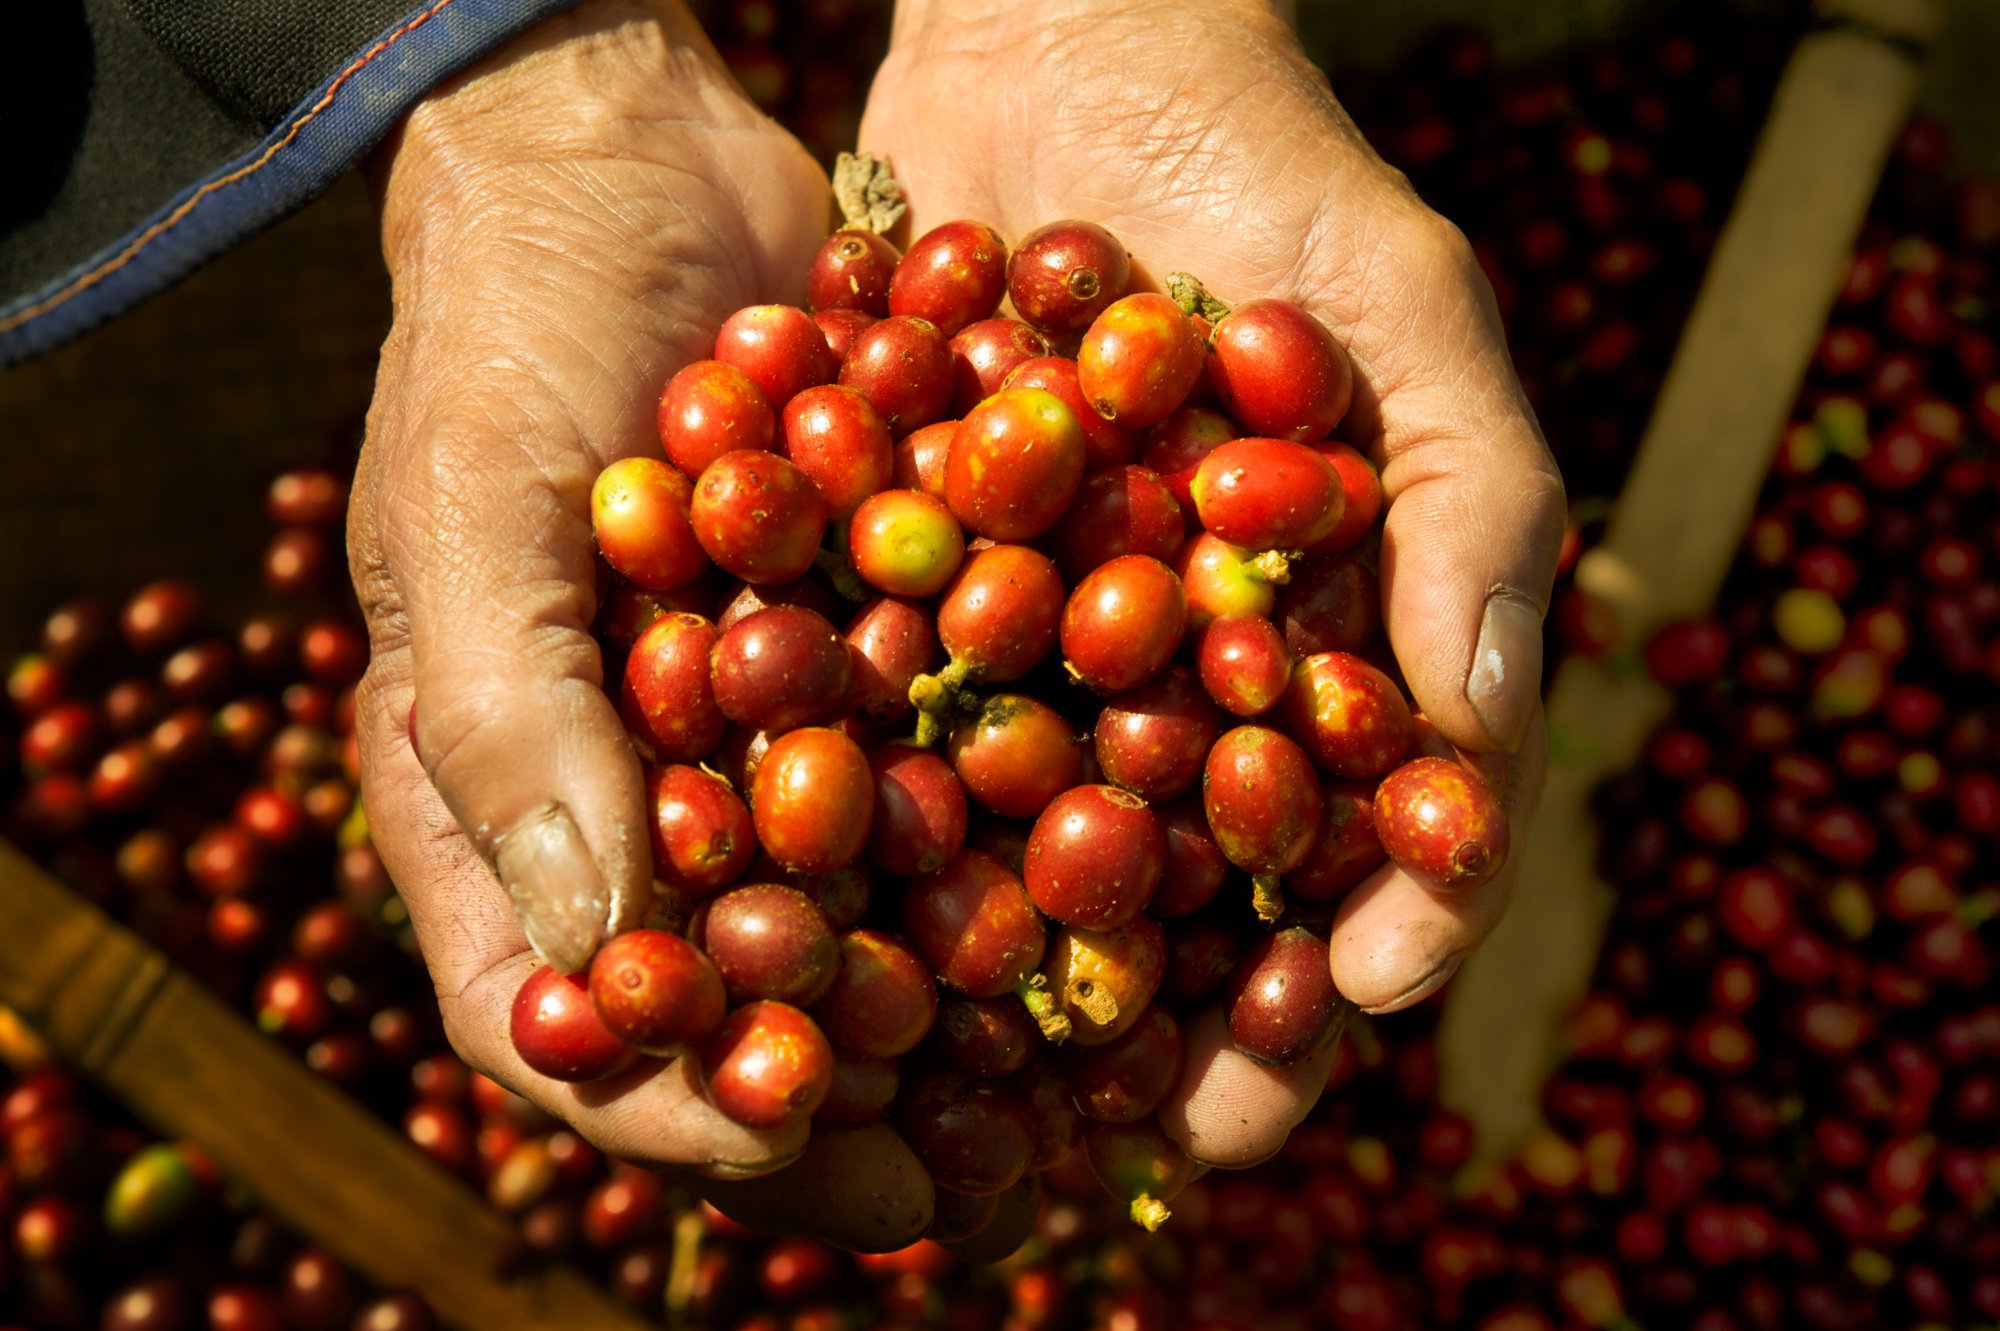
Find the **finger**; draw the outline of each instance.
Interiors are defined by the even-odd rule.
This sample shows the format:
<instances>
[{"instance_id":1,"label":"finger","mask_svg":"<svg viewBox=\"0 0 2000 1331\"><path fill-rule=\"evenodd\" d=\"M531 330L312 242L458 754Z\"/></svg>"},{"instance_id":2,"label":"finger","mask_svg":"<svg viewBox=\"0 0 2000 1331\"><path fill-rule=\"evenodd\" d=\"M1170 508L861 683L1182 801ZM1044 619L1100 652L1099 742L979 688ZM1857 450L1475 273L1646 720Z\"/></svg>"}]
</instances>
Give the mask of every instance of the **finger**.
<instances>
[{"instance_id":1,"label":"finger","mask_svg":"<svg viewBox=\"0 0 2000 1331\"><path fill-rule=\"evenodd\" d=\"M892 1252L919 1240L931 1223L934 1194L930 1179L902 1139L886 1123L859 1128L817 1128L801 1157L783 1169L751 1180L697 1180L696 1189L713 1206L745 1227L772 1234L804 1234L855 1252Z\"/></svg>"},{"instance_id":2,"label":"finger","mask_svg":"<svg viewBox=\"0 0 2000 1331\"><path fill-rule=\"evenodd\" d=\"M1337 1042L1331 1040L1323 1051L1301 1062L1281 1067L1260 1064L1238 1050L1230 1036L1221 1007L1211 1008L1195 1018L1186 1031L1183 1071L1178 1085L1157 1113L1162 1129L1196 1162L1227 1168L1249 1167L1275 1155L1290 1133L1311 1109L1326 1084Z\"/></svg>"},{"instance_id":3,"label":"finger","mask_svg":"<svg viewBox=\"0 0 2000 1331\"><path fill-rule=\"evenodd\" d=\"M405 894L417 938L438 989L440 1009L451 1042L468 1064L568 1122L606 1153L634 1161L732 1177L768 1171L797 1156L806 1141L807 1125L760 1133L731 1121L702 1097L693 1059L651 1063L611 1081L572 1086L529 1070L511 1044L510 1009L519 987L538 965L491 869L460 831L410 751L403 723L411 693L407 652L393 649L377 654L359 694L357 711L371 831L396 882L422 886Z\"/></svg>"},{"instance_id":4,"label":"finger","mask_svg":"<svg viewBox=\"0 0 2000 1331\"><path fill-rule=\"evenodd\" d=\"M1039 1215L1042 1191L1041 1175L1031 1170L1018 1182L1000 1195L998 1208L992 1220L976 1234L959 1241L940 1245L960 1260L972 1264L988 1264L1001 1261L1013 1255L1029 1237Z\"/></svg>"},{"instance_id":5,"label":"finger","mask_svg":"<svg viewBox=\"0 0 2000 1331\"><path fill-rule=\"evenodd\" d=\"M1511 366L1488 284L1458 231L1433 218L1400 243L1409 256L1401 265L1427 275L1400 298L1420 303L1395 332L1404 347L1371 367L1366 343L1356 348L1361 379L1373 378L1379 427L1373 440L1388 505L1381 554L1385 621L1392 644L1417 704L1449 739L1470 750L1515 752L1522 746L1541 690L1542 630L1567 510L1561 480Z\"/></svg>"},{"instance_id":6,"label":"finger","mask_svg":"<svg viewBox=\"0 0 2000 1331\"><path fill-rule=\"evenodd\" d=\"M1506 862L1492 880L1469 891L1431 892L1391 863L1364 880L1343 900L1335 919L1329 946L1329 963L1337 988L1366 1013L1385 1013L1411 1006L1443 988L1465 956L1493 930L1505 910L1519 872L1520 837L1515 836ZM1545 727L1539 705L1531 713L1527 741L1508 763L1500 799L1511 829L1525 828L1532 818L1546 767Z\"/></svg>"},{"instance_id":7,"label":"finger","mask_svg":"<svg viewBox=\"0 0 2000 1331\"><path fill-rule=\"evenodd\" d=\"M595 602L587 492L596 468L592 450L530 391L445 407L419 428L394 472L405 488L389 496L383 526L385 553L406 598L414 692L414 727L425 772L477 850L492 865L533 949L548 963L568 973L586 965L600 939L641 916L651 887L639 764L604 687L600 651L587 632Z\"/></svg>"}]
</instances>

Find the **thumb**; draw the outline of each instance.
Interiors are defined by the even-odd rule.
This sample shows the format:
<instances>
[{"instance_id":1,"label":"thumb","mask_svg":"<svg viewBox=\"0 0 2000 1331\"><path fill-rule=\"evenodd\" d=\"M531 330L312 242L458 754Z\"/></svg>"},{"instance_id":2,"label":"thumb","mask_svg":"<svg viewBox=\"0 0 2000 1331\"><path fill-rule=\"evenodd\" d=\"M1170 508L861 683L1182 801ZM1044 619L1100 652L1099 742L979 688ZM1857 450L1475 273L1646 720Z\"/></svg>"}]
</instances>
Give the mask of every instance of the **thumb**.
<instances>
[{"instance_id":1,"label":"thumb","mask_svg":"<svg viewBox=\"0 0 2000 1331\"><path fill-rule=\"evenodd\" d=\"M640 764L605 691L601 653L588 632L595 595L587 503L594 463L583 445L524 404L532 395L484 394L478 412L438 416L410 442L415 455L396 471L412 490L386 506L384 545L406 600L414 691L413 724L419 757L444 803L503 884L531 946L549 965L569 973L586 966L600 939L640 921L649 902L651 877Z\"/></svg>"},{"instance_id":2,"label":"thumb","mask_svg":"<svg viewBox=\"0 0 2000 1331\"><path fill-rule=\"evenodd\" d=\"M1426 307L1409 320L1404 347L1418 349L1419 365L1399 366L1371 411L1378 414L1386 512L1381 561L1386 627L1416 702L1444 735L1467 750L1513 752L1523 744L1539 697L1542 671L1542 630L1566 515L1563 483L1512 368L1491 290L1460 234L1445 226L1437 272L1453 275L1421 292Z\"/></svg>"}]
</instances>

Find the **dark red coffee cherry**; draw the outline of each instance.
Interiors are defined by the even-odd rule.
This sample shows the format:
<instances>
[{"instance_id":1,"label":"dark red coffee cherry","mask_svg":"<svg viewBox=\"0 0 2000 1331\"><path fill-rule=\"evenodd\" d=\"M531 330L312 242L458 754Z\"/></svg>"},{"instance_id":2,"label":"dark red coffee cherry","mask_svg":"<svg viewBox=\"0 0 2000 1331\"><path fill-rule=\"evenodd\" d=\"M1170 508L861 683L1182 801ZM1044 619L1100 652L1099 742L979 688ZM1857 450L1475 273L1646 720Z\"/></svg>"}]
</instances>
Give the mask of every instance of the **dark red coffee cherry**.
<instances>
[{"instance_id":1,"label":"dark red coffee cherry","mask_svg":"<svg viewBox=\"0 0 2000 1331\"><path fill-rule=\"evenodd\" d=\"M1024 362L1008 375L1002 386L1006 388L1039 388L1056 396L1075 414L1084 433L1086 448L1086 474L1132 462L1138 450L1139 438L1135 431L1101 417L1083 393L1074 359L1050 356Z\"/></svg>"},{"instance_id":2,"label":"dark red coffee cherry","mask_svg":"<svg viewBox=\"0 0 2000 1331\"><path fill-rule=\"evenodd\" d=\"M714 700L709 660L718 636L714 624L694 613L673 613L662 616L641 634L626 659L620 695L620 716L640 746L661 764L696 762L714 752L729 724Z\"/></svg>"},{"instance_id":3,"label":"dark red coffee cherry","mask_svg":"<svg viewBox=\"0 0 2000 1331\"><path fill-rule=\"evenodd\" d=\"M935 1182L952 1190L977 1196L1003 1193L1026 1173L1034 1154L1035 1138L1032 1120L1008 1088L955 1073L935 1073L920 1080L906 1091L897 1109L897 1128Z\"/></svg>"},{"instance_id":4,"label":"dark red coffee cherry","mask_svg":"<svg viewBox=\"0 0 2000 1331\"><path fill-rule=\"evenodd\" d=\"M843 715L851 678L850 654L844 640L821 615L801 607L780 605L758 611L733 624L719 636L711 656L714 696L724 715L740 726L777 732L836 721Z\"/></svg>"},{"instance_id":5,"label":"dark red coffee cherry","mask_svg":"<svg viewBox=\"0 0 2000 1331\"><path fill-rule=\"evenodd\" d=\"M1030 326L1014 319L991 318L968 325L950 339L955 368L953 412L963 417L984 400L1000 391L1008 376L1021 364L1050 355L1047 341Z\"/></svg>"},{"instance_id":6,"label":"dark red coffee cherry","mask_svg":"<svg viewBox=\"0 0 2000 1331\"><path fill-rule=\"evenodd\" d=\"M1060 332L1083 332L1107 306L1125 295L1130 283L1130 260L1123 246L1106 229L1087 221L1067 220L1045 224L1022 239L1007 263L1008 292L1016 310L1031 325Z\"/></svg>"},{"instance_id":7,"label":"dark red coffee cherry","mask_svg":"<svg viewBox=\"0 0 2000 1331\"><path fill-rule=\"evenodd\" d=\"M658 431L667 459L688 478L697 478L708 465L724 454L742 449L768 450L775 437L777 418L761 390L747 375L719 360L704 360L688 365L668 381L658 407Z\"/></svg>"},{"instance_id":8,"label":"dark red coffee cherry","mask_svg":"<svg viewBox=\"0 0 2000 1331\"><path fill-rule=\"evenodd\" d=\"M1218 538L1251 550L1301 550L1322 541L1337 527L1344 512L1345 488L1338 472L1319 452L1300 443L1251 437L1222 444L1202 459L1189 489L1202 525Z\"/></svg>"},{"instance_id":9,"label":"dark red coffee cherry","mask_svg":"<svg viewBox=\"0 0 2000 1331\"><path fill-rule=\"evenodd\" d=\"M1160 480L1145 468L1128 465L1108 468L1085 477L1071 505L1050 532L1050 542L1064 576L1073 581L1120 556L1138 554L1169 562L1185 542L1185 520L1180 506Z\"/></svg>"},{"instance_id":10,"label":"dark red coffee cherry","mask_svg":"<svg viewBox=\"0 0 2000 1331\"><path fill-rule=\"evenodd\" d=\"M1283 1065L1301 1061L1323 1050L1338 1034L1347 1009L1331 979L1327 940L1303 928L1282 929L1253 943L1232 973L1225 990L1224 1003L1230 1034L1239 1050L1260 1062Z\"/></svg>"},{"instance_id":11,"label":"dark red coffee cherry","mask_svg":"<svg viewBox=\"0 0 2000 1331\"><path fill-rule=\"evenodd\" d=\"M1164 871L1166 852L1164 831L1158 818L1140 797L1110 785L1080 785L1061 794L1040 814L1028 839L1022 879L1038 908L1053 919L1104 930L1127 922L1146 906Z\"/></svg>"},{"instance_id":12,"label":"dark red coffee cherry","mask_svg":"<svg viewBox=\"0 0 2000 1331\"><path fill-rule=\"evenodd\" d=\"M1077 1107L1087 1117L1101 1122L1132 1123L1151 1115L1178 1083L1182 1065L1183 1044L1180 1025L1168 1011L1154 1005L1124 1034L1104 1045L1076 1048L1067 1059L1067 1081Z\"/></svg>"},{"instance_id":13,"label":"dark red coffee cherry","mask_svg":"<svg viewBox=\"0 0 2000 1331\"><path fill-rule=\"evenodd\" d=\"M814 564L828 517L825 502L809 476L793 463L766 451L742 450L721 456L700 474L690 507L695 535L710 558L729 573L748 582L763 584L788 582L805 574Z\"/></svg>"},{"instance_id":14,"label":"dark red coffee cherry","mask_svg":"<svg viewBox=\"0 0 2000 1331\"><path fill-rule=\"evenodd\" d=\"M1164 562L1143 555L1126 555L1093 569L1075 588L1064 607L1059 633L1067 665L1077 677L1099 693L1118 693L1140 685L1163 669L1179 647L1187 621L1187 602L1180 580Z\"/></svg>"},{"instance_id":15,"label":"dark red coffee cherry","mask_svg":"<svg viewBox=\"0 0 2000 1331\"><path fill-rule=\"evenodd\" d=\"M828 237L814 257L807 273L807 303L813 311L846 310L862 311L878 318L889 314L888 295L891 279L902 254L886 238L864 229L843 229Z\"/></svg>"},{"instance_id":16,"label":"dark red coffee cherry","mask_svg":"<svg viewBox=\"0 0 2000 1331\"><path fill-rule=\"evenodd\" d=\"M839 940L840 963L830 989L813 1007L811 1014L842 1054L858 1059L883 1060L896 1058L917 1046L931 1028L940 1003L928 967L908 946L887 934L865 929L844 933Z\"/></svg>"},{"instance_id":17,"label":"dark red coffee cherry","mask_svg":"<svg viewBox=\"0 0 2000 1331\"><path fill-rule=\"evenodd\" d=\"M670 1054L705 1041L722 1022L727 1007L723 979L708 957L680 936L653 929L637 929L613 938L600 949L591 965L588 984L591 1001L605 1027L622 1041L654 1054Z\"/></svg>"},{"instance_id":18,"label":"dark red coffee cherry","mask_svg":"<svg viewBox=\"0 0 2000 1331\"><path fill-rule=\"evenodd\" d=\"M946 336L935 324L920 318L891 317L881 320L860 332L840 366L838 383L862 392L887 422L895 439L946 418L954 388L954 364Z\"/></svg>"},{"instance_id":19,"label":"dark red coffee cherry","mask_svg":"<svg viewBox=\"0 0 2000 1331\"><path fill-rule=\"evenodd\" d=\"M1349 358L1322 323L1291 301L1262 298L1239 305L1217 322L1210 336L1209 378L1228 412L1260 436L1305 443L1324 438L1345 413L1351 400L1353 372Z\"/></svg>"},{"instance_id":20,"label":"dark red coffee cherry","mask_svg":"<svg viewBox=\"0 0 2000 1331\"><path fill-rule=\"evenodd\" d=\"M1258 913L1268 920L1283 910L1276 877L1302 864L1318 834L1322 803L1318 780L1304 751L1286 735L1263 726L1245 725L1225 733L1212 749L1205 767L1203 787L1205 810L1216 840L1231 862L1254 875Z\"/></svg>"},{"instance_id":21,"label":"dark red coffee cherry","mask_svg":"<svg viewBox=\"0 0 2000 1331\"><path fill-rule=\"evenodd\" d=\"M1003 391L973 407L961 421L948 453L944 479L944 499L967 530L996 541L1019 542L1030 540L1048 530L1065 513L1082 479L1085 463L1083 434L1075 416L1056 396L1040 390L1014 388Z\"/></svg>"},{"instance_id":22,"label":"dark red coffee cherry","mask_svg":"<svg viewBox=\"0 0 2000 1331\"><path fill-rule=\"evenodd\" d=\"M965 790L949 762L932 751L905 743L891 743L872 750L867 756L875 784L874 814L866 852L870 862L888 873L912 878L938 869L957 855L965 841L968 813Z\"/></svg>"},{"instance_id":23,"label":"dark red coffee cherry","mask_svg":"<svg viewBox=\"0 0 2000 1331\"><path fill-rule=\"evenodd\" d=\"M1374 827L1384 849L1397 864L1420 882L1435 889L1467 890L1491 879L1505 861L1509 845L1509 822L1496 797L1479 779L1455 761L1434 757L1420 757L1400 766L1384 778L1375 796Z\"/></svg>"},{"instance_id":24,"label":"dark red coffee cherry","mask_svg":"<svg viewBox=\"0 0 2000 1331\"><path fill-rule=\"evenodd\" d=\"M834 1053L826 1037L806 1013L781 1002L760 1001L747 1004L730 1015L703 1047L701 1063L702 1084L711 1102L733 1121L755 1128L775 1128L812 1115L826 1096L833 1078Z\"/></svg>"},{"instance_id":25,"label":"dark red coffee cherry","mask_svg":"<svg viewBox=\"0 0 2000 1331\"><path fill-rule=\"evenodd\" d=\"M698 916L691 938L716 965L732 1000L772 999L803 1007L818 1001L833 983L840 964L840 948L822 912L801 890L780 884L758 883L732 888L709 901Z\"/></svg>"},{"instance_id":26,"label":"dark red coffee cherry","mask_svg":"<svg viewBox=\"0 0 2000 1331\"><path fill-rule=\"evenodd\" d=\"M588 1082L608 1077L631 1066L639 1054L603 1024L591 1001L585 976L567 976L544 965L531 974L518 993L511 1010L510 1027L513 1046L527 1065L539 1074L566 1082Z\"/></svg>"},{"instance_id":27,"label":"dark red coffee cherry","mask_svg":"<svg viewBox=\"0 0 2000 1331\"><path fill-rule=\"evenodd\" d=\"M991 227L977 221L959 220L936 227L914 241L894 271L889 293L889 308L892 315L927 319L948 337L970 324L993 315L1006 291L1007 248Z\"/></svg>"},{"instance_id":28,"label":"dark red coffee cherry","mask_svg":"<svg viewBox=\"0 0 2000 1331\"><path fill-rule=\"evenodd\" d=\"M832 381L839 366L819 329L806 311L784 305L761 305L742 308L725 320L717 336L714 358L740 371L756 385L771 409L779 412L800 391Z\"/></svg>"},{"instance_id":29,"label":"dark red coffee cherry","mask_svg":"<svg viewBox=\"0 0 2000 1331\"><path fill-rule=\"evenodd\" d=\"M953 768L971 799L990 811L1011 818L1033 818L1059 794L1083 781L1086 751L1069 724L1055 709L1027 695L993 694L985 700L976 716L953 731L948 751Z\"/></svg>"},{"instance_id":30,"label":"dark red coffee cherry","mask_svg":"<svg viewBox=\"0 0 2000 1331\"><path fill-rule=\"evenodd\" d=\"M868 399L855 389L837 384L826 384L799 392L783 410L779 451L810 478L824 500L830 522L846 519L870 496L891 485L894 464L893 445L887 423Z\"/></svg>"},{"instance_id":31,"label":"dark red coffee cherry","mask_svg":"<svg viewBox=\"0 0 2000 1331\"><path fill-rule=\"evenodd\" d=\"M1374 827L1374 786L1366 783L1328 783L1323 786L1323 810L1320 830L1310 854L1283 878L1286 894L1302 900L1324 901L1337 899L1382 865L1388 858Z\"/></svg>"},{"instance_id":32,"label":"dark red coffee cherry","mask_svg":"<svg viewBox=\"0 0 2000 1331\"><path fill-rule=\"evenodd\" d=\"M711 773L689 765L677 764L647 772L647 793L656 877L678 891L692 897L708 896L740 878L751 862L756 846L750 811L729 784Z\"/></svg>"},{"instance_id":33,"label":"dark red coffee cherry","mask_svg":"<svg viewBox=\"0 0 2000 1331\"><path fill-rule=\"evenodd\" d=\"M1283 704L1285 723L1321 769L1340 777L1359 779L1380 776L1403 759L1410 751L1415 728L1407 700L1386 674L1356 656L1338 651L1308 656L1296 664Z\"/></svg>"}]
</instances>

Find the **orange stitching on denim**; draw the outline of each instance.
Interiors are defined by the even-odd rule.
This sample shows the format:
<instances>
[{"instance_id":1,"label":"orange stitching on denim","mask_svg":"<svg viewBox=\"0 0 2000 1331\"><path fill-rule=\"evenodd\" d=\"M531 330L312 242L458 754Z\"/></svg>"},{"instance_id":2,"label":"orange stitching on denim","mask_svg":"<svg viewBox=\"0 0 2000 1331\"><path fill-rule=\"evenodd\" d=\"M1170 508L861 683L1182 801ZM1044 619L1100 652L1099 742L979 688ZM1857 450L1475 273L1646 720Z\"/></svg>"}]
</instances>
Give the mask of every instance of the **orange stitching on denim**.
<instances>
[{"instance_id":1,"label":"orange stitching on denim","mask_svg":"<svg viewBox=\"0 0 2000 1331\"><path fill-rule=\"evenodd\" d=\"M59 306L127 264L158 237L184 220L205 197L262 169L283 149L290 145L307 124L327 108L346 81L398 41L456 1L438 0L430 7L368 49L338 75L319 100L294 122L284 137L251 162L228 175L206 183L165 218L147 229L114 258L80 277L50 297L0 321L0 332L7 332Z\"/></svg>"}]
</instances>

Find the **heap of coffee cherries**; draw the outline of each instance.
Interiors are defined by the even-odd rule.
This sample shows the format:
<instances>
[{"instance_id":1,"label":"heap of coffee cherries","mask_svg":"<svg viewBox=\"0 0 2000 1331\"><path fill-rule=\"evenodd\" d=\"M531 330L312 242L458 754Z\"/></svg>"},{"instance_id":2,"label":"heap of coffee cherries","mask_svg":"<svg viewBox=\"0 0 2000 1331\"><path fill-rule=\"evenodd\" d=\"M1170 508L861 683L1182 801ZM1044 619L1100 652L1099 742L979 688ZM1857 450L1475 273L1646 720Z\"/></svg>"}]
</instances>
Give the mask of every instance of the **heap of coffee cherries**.
<instances>
[{"instance_id":1,"label":"heap of coffee cherries","mask_svg":"<svg viewBox=\"0 0 2000 1331\"><path fill-rule=\"evenodd\" d=\"M1194 1168L1154 1118L1181 1076L1181 1013L1220 994L1238 1048L1275 1065L1323 1052L1345 1015L1326 960L1332 903L1389 859L1436 891L1464 890L1490 879L1507 854L1506 816L1482 777L1412 714L1383 641L1374 553L1382 487L1370 462L1330 434L1350 404L1352 366L1332 334L1297 304L1264 298L1227 309L1184 274L1163 294L1132 291L1129 255L1101 226L1055 221L1008 248L990 226L959 220L927 232L904 254L869 229L836 231L810 265L807 310L753 305L723 322L713 353L667 383L657 415L664 455L617 460L596 479L591 517L609 578L598 624L631 738L645 760L660 907L653 922L606 942L585 974L533 973L512 1010L514 1044L535 1070L575 1082L618 1075L644 1055L691 1054L715 1106L742 1124L894 1122L940 1187L936 1238L976 1233L1010 1186L1083 1144L1098 1175L1151 1228Z\"/></svg>"}]
</instances>

